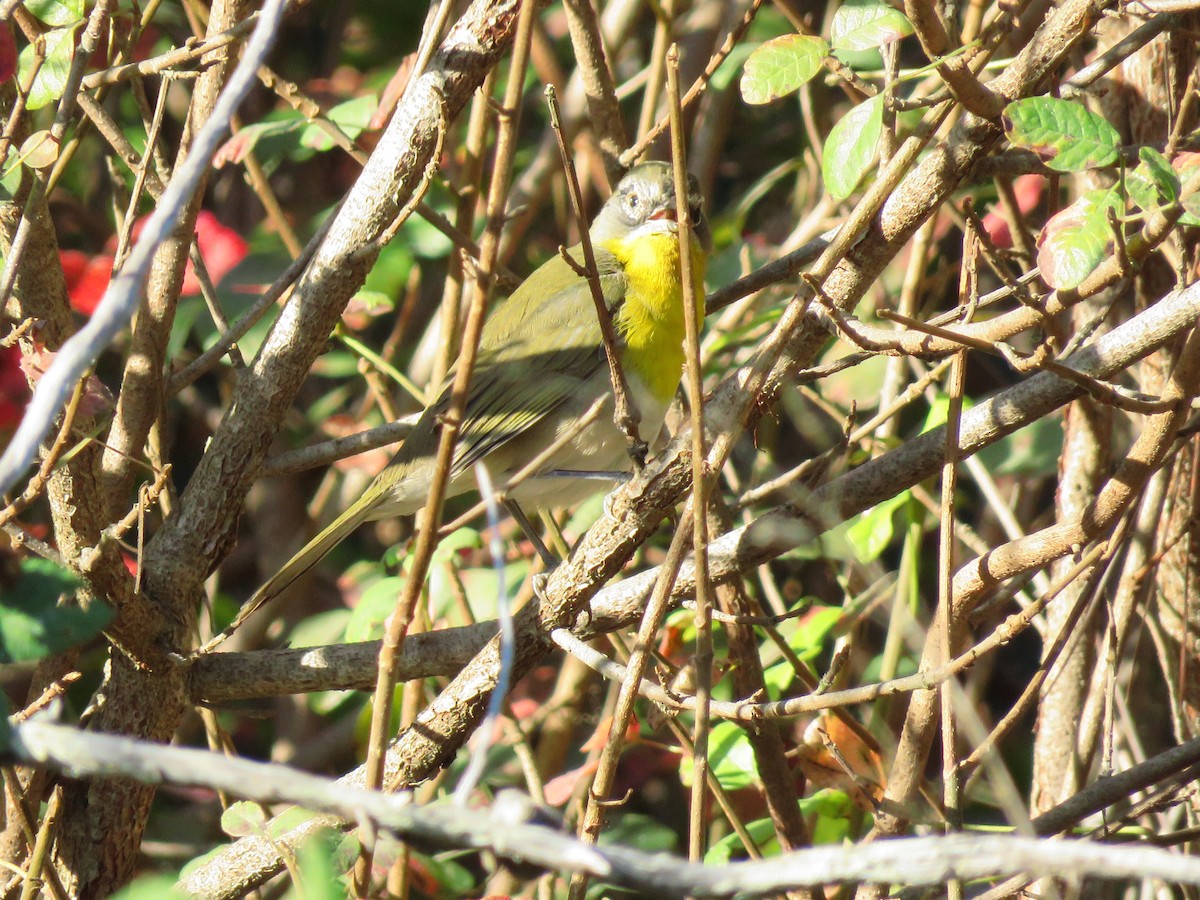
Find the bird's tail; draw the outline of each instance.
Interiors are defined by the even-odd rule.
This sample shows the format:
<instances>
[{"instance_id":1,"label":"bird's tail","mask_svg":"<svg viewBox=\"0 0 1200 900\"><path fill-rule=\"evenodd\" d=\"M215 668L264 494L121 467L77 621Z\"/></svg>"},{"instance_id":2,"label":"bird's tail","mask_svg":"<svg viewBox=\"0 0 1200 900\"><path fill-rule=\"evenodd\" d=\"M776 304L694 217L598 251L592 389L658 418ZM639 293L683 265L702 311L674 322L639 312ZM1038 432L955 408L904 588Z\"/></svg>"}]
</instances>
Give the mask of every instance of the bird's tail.
<instances>
[{"instance_id":1,"label":"bird's tail","mask_svg":"<svg viewBox=\"0 0 1200 900\"><path fill-rule=\"evenodd\" d=\"M361 524L373 517L370 505L359 501L351 506L303 547L243 605L230 625L195 652L206 654L227 638L251 615L260 607L276 597L311 568Z\"/></svg>"}]
</instances>

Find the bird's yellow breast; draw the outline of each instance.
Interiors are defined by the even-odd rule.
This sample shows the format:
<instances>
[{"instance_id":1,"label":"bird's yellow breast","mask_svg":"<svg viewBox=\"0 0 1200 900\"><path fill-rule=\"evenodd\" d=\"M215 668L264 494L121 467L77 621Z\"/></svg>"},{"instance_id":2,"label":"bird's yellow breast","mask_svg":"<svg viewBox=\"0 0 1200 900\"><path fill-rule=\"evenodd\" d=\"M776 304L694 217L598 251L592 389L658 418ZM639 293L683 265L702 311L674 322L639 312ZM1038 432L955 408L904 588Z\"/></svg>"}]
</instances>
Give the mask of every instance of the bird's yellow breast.
<instances>
[{"instance_id":1,"label":"bird's yellow breast","mask_svg":"<svg viewBox=\"0 0 1200 900\"><path fill-rule=\"evenodd\" d=\"M623 241L616 239L605 242L603 246L616 257L623 269L627 282L626 296L615 318L615 326L624 343L622 364L626 371L636 374L659 401L665 404L670 400L680 382L684 358L683 343L685 335L681 282L679 243L675 233L661 232ZM696 296L704 298L703 282L706 257L698 243L693 240L692 265Z\"/></svg>"}]
</instances>

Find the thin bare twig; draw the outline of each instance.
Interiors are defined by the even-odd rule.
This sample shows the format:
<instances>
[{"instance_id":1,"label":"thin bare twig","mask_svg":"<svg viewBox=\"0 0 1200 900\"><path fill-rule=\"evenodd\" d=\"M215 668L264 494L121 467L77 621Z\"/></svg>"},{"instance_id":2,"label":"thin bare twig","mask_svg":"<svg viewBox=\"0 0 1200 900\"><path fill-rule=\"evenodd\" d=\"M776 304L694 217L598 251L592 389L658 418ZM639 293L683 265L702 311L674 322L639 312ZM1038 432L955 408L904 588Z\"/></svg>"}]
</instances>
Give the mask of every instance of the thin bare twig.
<instances>
[{"instance_id":1,"label":"thin bare twig","mask_svg":"<svg viewBox=\"0 0 1200 900\"><path fill-rule=\"evenodd\" d=\"M562 126L557 98L553 85L547 85L544 92L550 115L551 127L557 140L570 198L580 232L580 249L583 256L583 274L587 281L600 327L602 343L609 370L614 399L614 420L618 428L625 434L629 456L638 468L644 467L648 445L639 432L640 412L632 400L617 349L617 339L610 312L607 306L583 209L583 201L578 179ZM574 262L564 250L562 255L570 265Z\"/></svg>"},{"instance_id":2,"label":"thin bare twig","mask_svg":"<svg viewBox=\"0 0 1200 900\"><path fill-rule=\"evenodd\" d=\"M705 467L707 459L703 411L704 397L699 335L704 312L698 302L703 291L697 290L693 258L693 224L691 220L679 80L679 49L672 43L666 55L667 89L678 234L685 341L686 377L692 433L692 523L693 557L696 573L696 605L693 618L696 631L694 662L696 693L696 711L693 728L693 777L689 823L689 859L698 860L704 856L707 821L705 802L708 760L709 719L707 706L711 698L713 657L712 630L713 591L707 565L708 523L708 497L711 479Z\"/></svg>"},{"instance_id":3,"label":"thin bare twig","mask_svg":"<svg viewBox=\"0 0 1200 900\"><path fill-rule=\"evenodd\" d=\"M751 4L742 18L715 52L703 71L681 99L681 108L686 109L702 94L715 71L733 50L753 20L763 0L752 0ZM661 117L636 143L621 154L620 160L621 166L629 166L643 155L650 144L670 127L669 114Z\"/></svg>"}]
</instances>

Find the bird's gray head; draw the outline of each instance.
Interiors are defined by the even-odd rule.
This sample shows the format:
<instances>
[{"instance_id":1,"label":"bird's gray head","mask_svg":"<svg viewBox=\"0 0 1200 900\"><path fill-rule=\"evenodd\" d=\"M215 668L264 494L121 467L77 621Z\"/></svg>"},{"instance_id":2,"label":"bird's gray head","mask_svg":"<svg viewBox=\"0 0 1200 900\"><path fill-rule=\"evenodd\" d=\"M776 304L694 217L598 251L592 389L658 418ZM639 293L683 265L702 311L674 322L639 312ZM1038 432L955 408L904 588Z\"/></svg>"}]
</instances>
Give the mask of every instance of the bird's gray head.
<instances>
[{"instance_id":1,"label":"bird's gray head","mask_svg":"<svg viewBox=\"0 0 1200 900\"><path fill-rule=\"evenodd\" d=\"M677 210L672 167L664 162L646 162L633 167L622 179L592 224L590 235L593 243L599 244L609 240L629 238L631 232L640 228L676 231ZM694 235L706 252L711 250L711 233L703 209L703 201L697 180L692 176L688 178L688 207Z\"/></svg>"}]
</instances>

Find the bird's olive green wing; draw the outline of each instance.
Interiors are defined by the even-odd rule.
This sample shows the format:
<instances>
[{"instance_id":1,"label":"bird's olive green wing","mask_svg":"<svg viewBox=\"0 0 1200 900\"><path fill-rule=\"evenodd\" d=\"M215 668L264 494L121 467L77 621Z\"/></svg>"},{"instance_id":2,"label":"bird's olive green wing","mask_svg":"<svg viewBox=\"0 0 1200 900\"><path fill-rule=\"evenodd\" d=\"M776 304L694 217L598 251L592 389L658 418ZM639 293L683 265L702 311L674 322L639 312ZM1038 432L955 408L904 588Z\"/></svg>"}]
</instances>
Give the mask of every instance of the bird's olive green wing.
<instances>
[{"instance_id":1,"label":"bird's olive green wing","mask_svg":"<svg viewBox=\"0 0 1200 900\"><path fill-rule=\"evenodd\" d=\"M458 473L551 414L565 401L578 397L580 387L588 383L605 364L600 328L588 283L560 257L553 258L536 271L493 312L485 326L454 467ZM610 252L597 250L597 269L608 309L614 310L624 297L626 283L623 271ZM573 247L572 256L579 260L581 254Z\"/></svg>"},{"instance_id":2,"label":"bird's olive green wing","mask_svg":"<svg viewBox=\"0 0 1200 900\"><path fill-rule=\"evenodd\" d=\"M606 364L595 310L588 283L558 256L539 268L493 311L484 328L451 474L452 478L501 445L518 436L553 412ZM453 375L452 371L438 400L427 409L389 465L392 478L376 477L363 496L368 501L390 494L407 473L433 460L441 433L435 422L448 408ZM615 311L624 297L626 282L622 269L610 252L597 251L597 266L608 308ZM386 503L375 511L387 515ZM571 254L579 259L578 247Z\"/></svg>"}]
</instances>

